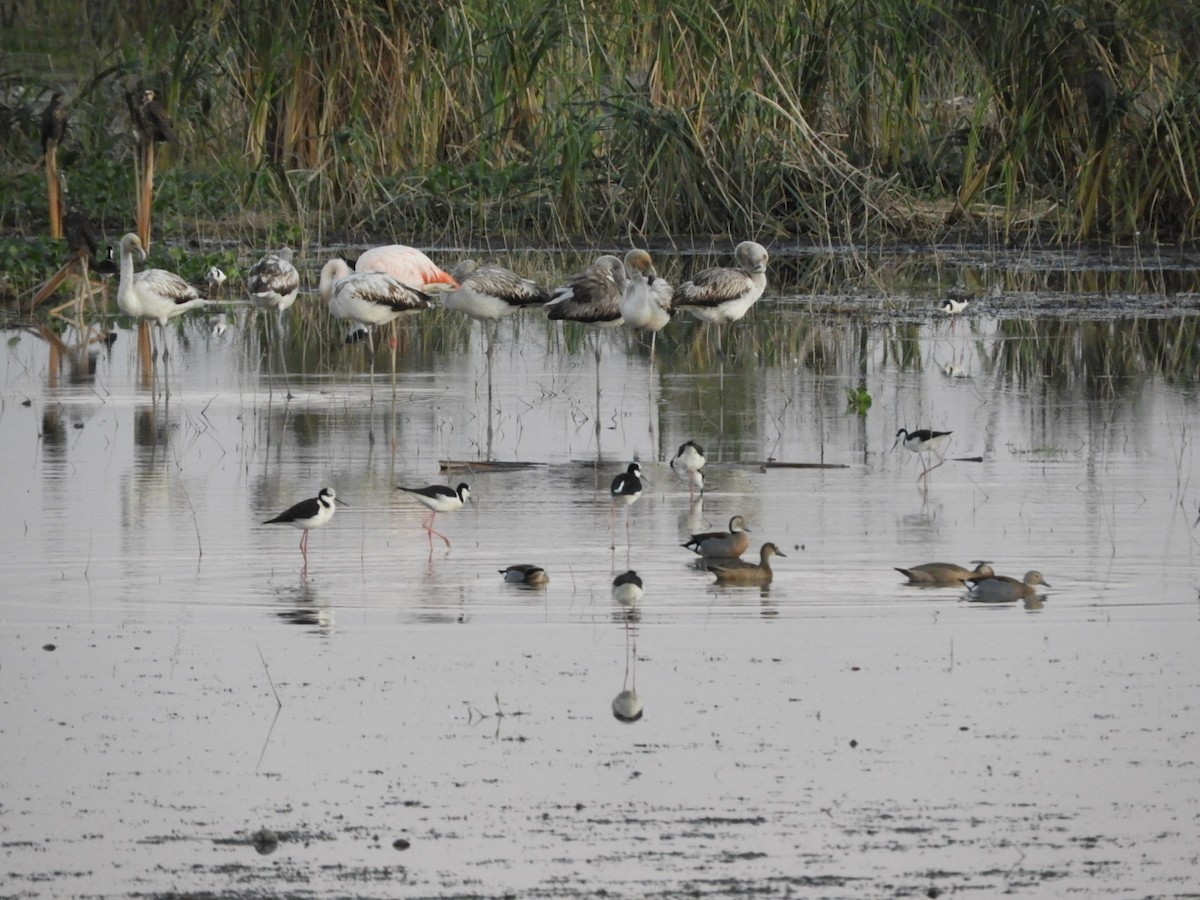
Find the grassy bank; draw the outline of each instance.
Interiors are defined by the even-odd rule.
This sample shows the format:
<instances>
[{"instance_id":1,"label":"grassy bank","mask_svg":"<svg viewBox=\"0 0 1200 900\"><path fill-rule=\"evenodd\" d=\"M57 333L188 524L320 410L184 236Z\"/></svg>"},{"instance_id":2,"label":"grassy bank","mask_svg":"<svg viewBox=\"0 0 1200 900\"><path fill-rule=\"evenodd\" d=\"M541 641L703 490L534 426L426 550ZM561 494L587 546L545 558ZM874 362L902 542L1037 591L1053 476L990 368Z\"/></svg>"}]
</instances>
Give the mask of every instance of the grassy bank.
<instances>
[{"instance_id":1,"label":"grassy bank","mask_svg":"<svg viewBox=\"0 0 1200 900\"><path fill-rule=\"evenodd\" d=\"M115 234L128 228L133 214L133 139L122 93L141 84L153 86L174 117L180 140L160 160L155 229L164 233L293 241L394 237L423 241L561 241L709 234L835 242L960 237L1004 243L1029 240L1194 240L1198 230L1200 121L1195 114L1200 13L1191 2L961 3L944 0L807 0L787 6L758 0L593 3L522 0L440 2L252 0L13 3L0 36L1 232L39 234L48 219L36 121L52 89L64 90L73 114L61 155L71 197Z\"/></svg>"}]
</instances>

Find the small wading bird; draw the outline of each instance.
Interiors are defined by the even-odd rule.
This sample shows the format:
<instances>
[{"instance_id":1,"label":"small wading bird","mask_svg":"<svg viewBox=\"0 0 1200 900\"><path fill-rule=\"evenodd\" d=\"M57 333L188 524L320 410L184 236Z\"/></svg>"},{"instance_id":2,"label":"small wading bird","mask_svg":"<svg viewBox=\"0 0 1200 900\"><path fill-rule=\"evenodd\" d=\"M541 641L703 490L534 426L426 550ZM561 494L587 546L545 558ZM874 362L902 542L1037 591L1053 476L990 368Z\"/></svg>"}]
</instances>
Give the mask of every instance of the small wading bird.
<instances>
[{"instance_id":1,"label":"small wading bird","mask_svg":"<svg viewBox=\"0 0 1200 900\"><path fill-rule=\"evenodd\" d=\"M612 546L615 547L615 510L618 505L623 505L627 507L627 543L629 539L631 507L639 498L643 488L640 466L635 462L631 462L625 472L615 477L611 483L610 490L611 503L610 508L610 533L612 537Z\"/></svg>"},{"instance_id":2,"label":"small wading bird","mask_svg":"<svg viewBox=\"0 0 1200 900\"><path fill-rule=\"evenodd\" d=\"M675 289L672 302L674 311L686 311L698 319L718 325L739 321L762 295L766 285L766 269L769 256L764 246L752 241L744 241L735 248L735 256L739 268L715 267L702 270Z\"/></svg>"},{"instance_id":3,"label":"small wading bird","mask_svg":"<svg viewBox=\"0 0 1200 900\"><path fill-rule=\"evenodd\" d=\"M938 452L948 443L951 431L942 432L923 429L910 432L903 428L897 431L896 438L892 449L902 442L905 449L917 455L923 466L923 470L917 479L919 481L927 476L929 472L945 463L943 452ZM930 453L937 457L938 461L935 465L930 466L924 458L923 453Z\"/></svg>"},{"instance_id":4,"label":"small wading bird","mask_svg":"<svg viewBox=\"0 0 1200 900\"><path fill-rule=\"evenodd\" d=\"M968 581L993 577L994 572L986 562L978 561L974 570L969 570L959 565L939 562L927 563L905 568L893 567L907 578L909 584L932 586L961 586Z\"/></svg>"},{"instance_id":5,"label":"small wading bird","mask_svg":"<svg viewBox=\"0 0 1200 900\"><path fill-rule=\"evenodd\" d=\"M246 288L256 308L275 312L275 335L271 340L271 345L276 348L285 383L286 399L292 399L282 345L283 329L283 315L295 302L300 285L300 275L292 262L293 251L286 247L278 251L268 253L251 267L246 278Z\"/></svg>"},{"instance_id":6,"label":"small wading bird","mask_svg":"<svg viewBox=\"0 0 1200 900\"><path fill-rule=\"evenodd\" d=\"M1051 587L1044 579L1041 573L1035 570L1028 571L1021 581L1009 576L993 576L977 581L969 591L969 599L978 602L1008 602L1035 596L1038 586Z\"/></svg>"},{"instance_id":7,"label":"small wading bird","mask_svg":"<svg viewBox=\"0 0 1200 900\"><path fill-rule=\"evenodd\" d=\"M286 524L303 531L300 545L305 571L307 567L307 544L310 530L327 524L332 518L335 511L335 503L346 505L343 501L337 500L334 489L322 488L316 497L300 501L276 517L263 522L263 524Z\"/></svg>"},{"instance_id":8,"label":"small wading bird","mask_svg":"<svg viewBox=\"0 0 1200 900\"><path fill-rule=\"evenodd\" d=\"M542 567L531 564L513 564L504 569L498 570L504 577L506 583L535 587L545 585L549 583L548 573Z\"/></svg>"},{"instance_id":9,"label":"small wading bird","mask_svg":"<svg viewBox=\"0 0 1200 900\"><path fill-rule=\"evenodd\" d=\"M720 565L709 566L709 570L716 576L716 583L726 585L732 584L759 585L769 585L773 579L773 573L769 561L772 556L787 557L774 543L763 543L760 552L760 562L756 564L740 560L731 560Z\"/></svg>"},{"instance_id":10,"label":"small wading bird","mask_svg":"<svg viewBox=\"0 0 1200 900\"><path fill-rule=\"evenodd\" d=\"M443 540L448 549L451 545L447 537L433 529L433 523L437 513L447 513L461 509L470 497L470 492L467 483L461 483L454 488L442 485L435 485L418 488L398 486L396 490L401 490L410 495L428 509L430 513L423 525L429 536L430 547L432 552L432 538L435 534Z\"/></svg>"},{"instance_id":11,"label":"small wading bird","mask_svg":"<svg viewBox=\"0 0 1200 900\"><path fill-rule=\"evenodd\" d=\"M165 328L168 321L190 310L208 305L210 301L203 297L198 289L176 274L160 269L149 269L135 273L133 256L136 252L144 261L146 254L136 233L127 233L121 240L120 278L117 293L118 306L124 314L140 319L151 320L159 325L163 344L162 355L166 360L168 351L165 345ZM152 358L157 359L156 349Z\"/></svg>"},{"instance_id":12,"label":"small wading bird","mask_svg":"<svg viewBox=\"0 0 1200 900\"><path fill-rule=\"evenodd\" d=\"M615 577L612 583L612 595L614 600L623 606L630 606L639 602L644 595L643 581L634 570L629 570Z\"/></svg>"},{"instance_id":13,"label":"small wading bird","mask_svg":"<svg viewBox=\"0 0 1200 900\"><path fill-rule=\"evenodd\" d=\"M396 244L368 249L361 254L355 264L355 272L377 272L389 274L406 286L426 292L453 289L459 286L455 278L440 268L423 252L410 246Z\"/></svg>"},{"instance_id":14,"label":"small wading bird","mask_svg":"<svg viewBox=\"0 0 1200 900\"><path fill-rule=\"evenodd\" d=\"M656 336L671 320L673 290L670 284L658 276L649 253L642 249L632 249L624 257L624 267L626 280L619 306L621 317L624 323L633 329L651 331L650 363L654 363Z\"/></svg>"},{"instance_id":15,"label":"small wading bird","mask_svg":"<svg viewBox=\"0 0 1200 900\"><path fill-rule=\"evenodd\" d=\"M700 471L706 462L702 448L695 441L689 440L680 445L669 464L673 470L677 463L687 473L689 481L689 496L693 498L697 489L703 495L703 477Z\"/></svg>"},{"instance_id":16,"label":"small wading bird","mask_svg":"<svg viewBox=\"0 0 1200 900\"><path fill-rule=\"evenodd\" d=\"M948 315L958 315L964 312L970 301L967 299L959 299L947 297L942 303L940 308L942 312Z\"/></svg>"},{"instance_id":17,"label":"small wading bird","mask_svg":"<svg viewBox=\"0 0 1200 900\"><path fill-rule=\"evenodd\" d=\"M736 559L746 552L749 546L749 535L751 531L747 526L745 519L740 515L735 515L729 520L729 532L713 532L693 534L688 541L681 545L701 556L706 562L712 560L727 560Z\"/></svg>"}]
</instances>

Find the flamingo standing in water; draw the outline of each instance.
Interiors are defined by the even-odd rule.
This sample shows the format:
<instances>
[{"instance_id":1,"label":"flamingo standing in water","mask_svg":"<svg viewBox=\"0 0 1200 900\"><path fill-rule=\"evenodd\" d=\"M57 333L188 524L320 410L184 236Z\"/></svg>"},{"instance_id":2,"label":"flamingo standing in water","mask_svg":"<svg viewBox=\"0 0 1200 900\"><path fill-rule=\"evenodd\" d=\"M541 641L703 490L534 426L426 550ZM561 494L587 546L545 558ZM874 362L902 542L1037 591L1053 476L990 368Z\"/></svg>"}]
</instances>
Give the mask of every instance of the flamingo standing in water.
<instances>
[{"instance_id":1,"label":"flamingo standing in water","mask_svg":"<svg viewBox=\"0 0 1200 900\"><path fill-rule=\"evenodd\" d=\"M394 244L372 248L361 253L355 264L355 271L362 273L375 272L386 273L409 287L425 291L451 290L459 287L457 280L439 267L423 252L407 245Z\"/></svg>"},{"instance_id":2,"label":"flamingo standing in water","mask_svg":"<svg viewBox=\"0 0 1200 900\"><path fill-rule=\"evenodd\" d=\"M300 275L292 262L293 251L286 247L276 252L270 252L252 266L247 275L246 288L257 308L276 311L276 335L272 342L277 347L285 382L286 398L292 399L281 343L283 334L283 313L294 304L300 285Z\"/></svg>"},{"instance_id":3,"label":"flamingo standing in water","mask_svg":"<svg viewBox=\"0 0 1200 900\"><path fill-rule=\"evenodd\" d=\"M117 293L118 306L123 313L132 317L156 322L160 326L163 358L167 359L168 353L165 343L165 328L168 321L190 310L205 306L210 303L199 290L177 274L160 269L149 269L135 273L133 257L136 252L143 260L147 257L141 241L136 233L127 233L121 240L120 276ZM158 354L155 348L151 358L156 360Z\"/></svg>"},{"instance_id":4,"label":"flamingo standing in water","mask_svg":"<svg viewBox=\"0 0 1200 900\"><path fill-rule=\"evenodd\" d=\"M650 331L652 335L650 361L654 362L656 336L671 320L673 291L670 284L658 276L649 253L642 249L634 248L625 255L624 262L626 281L619 307L624 323L636 329Z\"/></svg>"},{"instance_id":5,"label":"flamingo standing in water","mask_svg":"<svg viewBox=\"0 0 1200 900\"><path fill-rule=\"evenodd\" d=\"M342 258L334 258L325 264L321 272L319 292L334 317L366 326L370 358L372 389L374 380L374 346L372 330L375 326L392 323L403 314L420 312L433 306L431 300L421 291L404 284L391 275L380 272L354 272ZM394 335L391 342L393 374L395 370L396 342Z\"/></svg>"},{"instance_id":6,"label":"flamingo standing in water","mask_svg":"<svg viewBox=\"0 0 1200 900\"><path fill-rule=\"evenodd\" d=\"M735 247L735 256L739 268L723 267L706 268L697 273L688 281L676 288L673 297L674 309L688 312L698 319L720 325L740 320L764 292L766 284L766 268L769 257L767 250L761 245L752 241L744 241Z\"/></svg>"}]
</instances>

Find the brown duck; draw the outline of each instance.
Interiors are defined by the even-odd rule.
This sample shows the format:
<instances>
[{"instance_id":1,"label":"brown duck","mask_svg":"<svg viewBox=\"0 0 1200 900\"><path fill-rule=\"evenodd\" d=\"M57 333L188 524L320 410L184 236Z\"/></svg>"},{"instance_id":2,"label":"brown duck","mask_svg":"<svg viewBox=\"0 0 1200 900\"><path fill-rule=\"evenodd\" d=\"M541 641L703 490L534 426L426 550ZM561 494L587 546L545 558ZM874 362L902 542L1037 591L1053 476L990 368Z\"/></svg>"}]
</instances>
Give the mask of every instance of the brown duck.
<instances>
[{"instance_id":1,"label":"brown duck","mask_svg":"<svg viewBox=\"0 0 1200 900\"><path fill-rule=\"evenodd\" d=\"M906 568L895 567L895 570L906 576L909 584L923 585L958 586L970 580L980 580L991 577L995 574L987 563L977 562L975 570L968 570L956 564L933 562Z\"/></svg>"},{"instance_id":2,"label":"brown duck","mask_svg":"<svg viewBox=\"0 0 1200 900\"><path fill-rule=\"evenodd\" d=\"M769 562L772 556L787 557L773 542L763 543L760 552L760 563L754 564L738 559L711 566L708 569L715 574L717 584L767 585L771 583L774 575Z\"/></svg>"}]
</instances>

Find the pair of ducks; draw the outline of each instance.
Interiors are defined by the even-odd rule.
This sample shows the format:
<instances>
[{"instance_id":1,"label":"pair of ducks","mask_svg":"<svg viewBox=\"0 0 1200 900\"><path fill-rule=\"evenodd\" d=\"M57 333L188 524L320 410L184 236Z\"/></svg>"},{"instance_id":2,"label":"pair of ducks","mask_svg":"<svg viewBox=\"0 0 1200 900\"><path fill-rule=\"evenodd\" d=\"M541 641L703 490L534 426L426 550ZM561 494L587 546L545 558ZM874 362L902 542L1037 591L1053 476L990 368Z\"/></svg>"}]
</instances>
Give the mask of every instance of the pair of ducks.
<instances>
[{"instance_id":1,"label":"pair of ducks","mask_svg":"<svg viewBox=\"0 0 1200 900\"><path fill-rule=\"evenodd\" d=\"M769 585L774 578L769 560L774 556L787 557L773 542L765 542L760 549L760 562L756 564L744 561L739 557L748 550L750 529L741 515L735 515L730 519L728 532L714 532L695 534L681 546L690 549L702 558L706 569L714 574L718 584Z\"/></svg>"},{"instance_id":2,"label":"pair of ducks","mask_svg":"<svg viewBox=\"0 0 1200 900\"><path fill-rule=\"evenodd\" d=\"M1020 580L1007 576L997 576L989 564L979 562L972 571L955 564L936 562L905 568L895 567L898 571L907 577L910 584L936 587L941 586L959 587L971 584L969 591L971 600L986 602L1007 602L1036 596L1038 586L1051 587L1039 571L1031 570Z\"/></svg>"}]
</instances>

